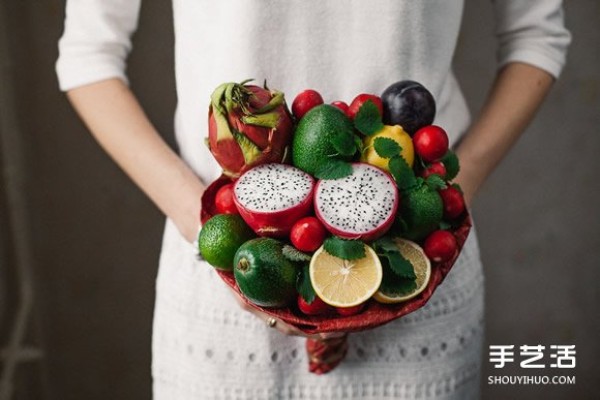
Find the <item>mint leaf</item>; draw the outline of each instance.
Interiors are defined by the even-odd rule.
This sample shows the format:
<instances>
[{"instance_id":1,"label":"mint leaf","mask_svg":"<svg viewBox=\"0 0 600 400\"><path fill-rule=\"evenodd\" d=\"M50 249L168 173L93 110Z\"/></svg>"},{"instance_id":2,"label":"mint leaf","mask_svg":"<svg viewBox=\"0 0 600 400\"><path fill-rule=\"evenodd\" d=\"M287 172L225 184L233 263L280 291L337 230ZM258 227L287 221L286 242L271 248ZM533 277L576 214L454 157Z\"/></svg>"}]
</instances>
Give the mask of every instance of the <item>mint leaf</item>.
<instances>
[{"instance_id":1,"label":"mint leaf","mask_svg":"<svg viewBox=\"0 0 600 400\"><path fill-rule=\"evenodd\" d=\"M395 296L401 296L409 294L413 292L417 287L416 283L416 279L410 279L402 278L392 272L390 267L389 267L384 260L383 267L383 277L382 282L379 289L383 294L394 297Z\"/></svg>"},{"instance_id":2,"label":"mint leaf","mask_svg":"<svg viewBox=\"0 0 600 400\"><path fill-rule=\"evenodd\" d=\"M316 294L310 280L309 270L309 266L307 263L302 269L298 277L297 284L297 290L300 296L309 304L313 302L315 298Z\"/></svg>"},{"instance_id":3,"label":"mint leaf","mask_svg":"<svg viewBox=\"0 0 600 400\"><path fill-rule=\"evenodd\" d=\"M439 229L442 230L447 230L451 229L452 225L449 223L445 221L441 221L439 225Z\"/></svg>"},{"instance_id":4,"label":"mint leaf","mask_svg":"<svg viewBox=\"0 0 600 400\"><path fill-rule=\"evenodd\" d=\"M447 172L446 175L446 179L449 181L453 180L457 175L460 169L459 160L455 153L449 149L448 151L441 160L445 167Z\"/></svg>"},{"instance_id":5,"label":"mint leaf","mask_svg":"<svg viewBox=\"0 0 600 400\"><path fill-rule=\"evenodd\" d=\"M327 238L324 242L324 248L326 252L333 256L346 260L353 260L362 258L366 256L365 247L364 243L358 240L346 240L334 236Z\"/></svg>"},{"instance_id":6,"label":"mint leaf","mask_svg":"<svg viewBox=\"0 0 600 400\"><path fill-rule=\"evenodd\" d=\"M347 156L351 156L356 153L357 149L356 143L354 139L355 136L352 134L342 130L338 130L330 137L330 142L333 147L340 155Z\"/></svg>"},{"instance_id":7,"label":"mint leaf","mask_svg":"<svg viewBox=\"0 0 600 400\"><path fill-rule=\"evenodd\" d=\"M362 154L364 146L361 138L357 135L353 135L355 145L359 153Z\"/></svg>"},{"instance_id":8,"label":"mint leaf","mask_svg":"<svg viewBox=\"0 0 600 400\"><path fill-rule=\"evenodd\" d=\"M416 279L413 265L398 251L394 252L389 252L382 256L381 257L387 258L391 271L395 273L399 277L410 279Z\"/></svg>"},{"instance_id":9,"label":"mint leaf","mask_svg":"<svg viewBox=\"0 0 600 400\"><path fill-rule=\"evenodd\" d=\"M317 169L315 173L315 177L319 179L338 179L343 178L352 174L353 170L351 164L342 160L333 159L322 162L321 164Z\"/></svg>"},{"instance_id":10,"label":"mint leaf","mask_svg":"<svg viewBox=\"0 0 600 400\"><path fill-rule=\"evenodd\" d=\"M283 256L289 260L293 262L307 262L311 260L311 256L307 254L300 251L294 247L287 244L283 246L282 251Z\"/></svg>"},{"instance_id":11,"label":"mint leaf","mask_svg":"<svg viewBox=\"0 0 600 400\"><path fill-rule=\"evenodd\" d=\"M416 276L414 272L414 268L410 262L403 256L394 241L389 237L384 237L374 242L373 246L377 254L382 262L387 265L394 274L401 278L416 279Z\"/></svg>"},{"instance_id":12,"label":"mint leaf","mask_svg":"<svg viewBox=\"0 0 600 400\"><path fill-rule=\"evenodd\" d=\"M406 190L413 187L417 185L417 181L415 175L413 171L406 162L401 156L395 156L390 159L388 166L391 173L396 181L397 186L401 190Z\"/></svg>"},{"instance_id":13,"label":"mint leaf","mask_svg":"<svg viewBox=\"0 0 600 400\"><path fill-rule=\"evenodd\" d=\"M356 115L354 119L354 125L357 130L366 135L371 135L383 129L384 125L382 121L382 117L377 107L372 100L367 100L360 108Z\"/></svg>"},{"instance_id":14,"label":"mint leaf","mask_svg":"<svg viewBox=\"0 0 600 400\"><path fill-rule=\"evenodd\" d=\"M443 189L447 187L446 183L440 176L436 174L432 174L426 178L426 184L430 189L434 190L438 190Z\"/></svg>"},{"instance_id":15,"label":"mint leaf","mask_svg":"<svg viewBox=\"0 0 600 400\"><path fill-rule=\"evenodd\" d=\"M391 158L395 156L399 156L402 150L401 146L397 142L392 139L383 137L377 137L374 141L374 148L376 152L380 157L385 158Z\"/></svg>"}]
</instances>

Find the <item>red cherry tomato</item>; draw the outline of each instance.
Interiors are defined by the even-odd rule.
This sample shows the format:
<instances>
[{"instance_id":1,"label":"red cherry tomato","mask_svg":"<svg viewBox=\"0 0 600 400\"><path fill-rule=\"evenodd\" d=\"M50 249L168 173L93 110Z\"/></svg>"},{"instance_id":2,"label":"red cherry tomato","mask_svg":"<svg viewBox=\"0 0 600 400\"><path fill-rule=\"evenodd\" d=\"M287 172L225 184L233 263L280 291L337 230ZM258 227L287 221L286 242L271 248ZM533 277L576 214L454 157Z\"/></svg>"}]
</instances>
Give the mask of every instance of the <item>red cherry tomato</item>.
<instances>
[{"instance_id":1,"label":"red cherry tomato","mask_svg":"<svg viewBox=\"0 0 600 400\"><path fill-rule=\"evenodd\" d=\"M297 304L300 311L306 315L317 315L324 314L332 310L332 307L324 302L316 295L312 303L307 303L302 296L298 296Z\"/></svg>"},{"instance_id":2,"label":"red cherry tomato","mask_svg":"<svg viewBox=\"0 0 600 400\"><path fill-rule=\"evenodd\" d=\"M444 218L448 219L452 219L456 218L462 214L465 209L465 205L464 198L462 194L456 187L452 186L448 186L447 188L439 191L439 193L443 201L444 207Z\"/></svg>"},{"instance_id":3,"label":"red cherry tomato","mask_svg":"<svg viewBox=\"0 0 600 400\"><path fill-rule=\"evenodd\" d=\"M239 212L234 202L233 197L233 183L222 186L217 192L215 198L215 206L219 214L238 214Z\"/></svg>"},{"instance_id":4,"label":"red cherry tomato","mask_svg":"<svg viewBox=\"0 0 600 400\"><path fill-rule=\"evenodd\" d=\"M431 164L422 172L421 177L425 178L433 174L438 174L441 178L445 178L447 171L443 163L441 162L435 162Z\"/></svg>"},{"instance_id":5,"label":"red cherry tomato","mask_svg":"<svg viewBox=\"0 0 600 400\"><path fill-rule=\"evenodd\" d=\"M369 94L359 94L351 103L348 110L347 114L350 119L354 119L360 108L366 101L371 100L377 107L379 109L380 115L383 115L383 106L381 98L375 95Z\"/></svg>"},{"instance_id":6,"label":"red cherry tomato","mask_svg":"<svg viewBox=\"0 0 600 400\"><path fill-rule=\"evenodd\" d=\"M309 216L310 217L305 217L299 220L292 226L290 234L290 239L293 245L300 251L311 252L317 250L323 243L327 235L327 231L319 220L315 217Z\"/></svg>"},{"instance_id":7,"label":"red cherry tomato","mask_svg":"<svg viewBox=\"0 0 600 400\"><path fill-rule=\"evenodd\" d=\"M439 160L448 152L449 142L447 134L441 127L434 125L429 125L418 130L413 137L413 143L415 151L425 162L434 162Z\"/></svg>"},{"instance_id":8,"label":"red cherry tomato","mask_svg":"<svg viewBox=\"0 0 600 400\"><path fill-rule=\"evenodd\" d=\"M356 306L350 307L336 307L336 310L339 315L344 316L350 316L355 315L360 313L364 310L366 303L363 303Z\"/></svg>"},{"instance_id":9,"label":"red cherry tomato","mask_svg":"<svg viewBox=\"0 0 600 400\"><path fill-rule=\"evenodd\" d=\"M444 262L449 260L453 257L457 250L457 243L453 234L444 230L437 230L430 234L425 240L423 248L425 253L430 260L434 262Z\"/></svg>"},{"instance_id":10,"label":"red cherry tomato","mask_svg":"<svg viewBox=\"0 0 600 400\"><path fill-rule=\"evenodd\" d=\"M335 101L330 104L338 108L344 112L347 116L349 116L348 114L349 108L348 104L342 101Z\"/></svg>"},{"instance_id":11,"label":"red cherry tomato","mask_svg":"<svg viewBox=\"0 0 600 400\"><path fill-rule=\"evenodd\" d=\"M307 112L316 106L320 105L324 103L322 96L316 91L311 89L307 89L297 95L292 104L292 112L297 119L301 119Z\"/></svg>"}]
</instances>

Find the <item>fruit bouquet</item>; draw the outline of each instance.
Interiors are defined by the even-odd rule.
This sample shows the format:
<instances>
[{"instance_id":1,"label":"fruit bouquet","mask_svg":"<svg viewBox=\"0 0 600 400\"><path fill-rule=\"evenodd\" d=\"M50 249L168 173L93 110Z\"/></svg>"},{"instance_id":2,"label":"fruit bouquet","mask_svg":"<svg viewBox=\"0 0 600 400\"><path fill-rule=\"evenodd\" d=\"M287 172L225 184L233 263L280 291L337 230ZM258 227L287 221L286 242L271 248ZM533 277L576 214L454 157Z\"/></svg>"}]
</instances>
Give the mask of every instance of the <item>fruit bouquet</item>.
<instances>
[{"instance_id":1,"label":"fruit bouquet","mask_svg":"<svg viewBox=\"0 0 600 400\"><path fill-rule=\"evenodd\" d=\"M400 81L389 86L380 97L370 94L359 94L349 105L340 101L325 105L320 94L312 89L301 92L293 102L290 114L282 92L245 83L227 83L218 87L210 98L208 147L223 170L223 175L208 187L202 198L201 219L203 226L198 238L199 253L248 304L307 333L346 332L360 331L381 325L414 311L426 303L454 264L465 241L471 225L460 188L451 182L459 170L458 158L449 148L448 137L443 128L432 124L435 114L435 103L430 91L414 81ZM311 372L323 373L333 369L343 358L348 344L343 340L307 340Z\"/></svg>"}]
</instances>

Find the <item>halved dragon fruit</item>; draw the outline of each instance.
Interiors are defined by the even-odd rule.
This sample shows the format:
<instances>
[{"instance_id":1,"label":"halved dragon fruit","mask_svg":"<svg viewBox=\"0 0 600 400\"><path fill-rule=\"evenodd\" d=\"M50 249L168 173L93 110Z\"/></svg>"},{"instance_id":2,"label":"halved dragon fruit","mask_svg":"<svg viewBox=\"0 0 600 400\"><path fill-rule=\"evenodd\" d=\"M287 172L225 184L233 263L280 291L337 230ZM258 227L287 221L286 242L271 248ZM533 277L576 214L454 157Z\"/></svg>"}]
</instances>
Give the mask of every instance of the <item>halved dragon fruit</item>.
<instances>
[{"instance_id":1,"label":"halved dragon fruit","mask_svg":"<svg viewBox=\"0 0 600 400\"><path fill-rule=\"evenodd\" d=\"M315 190L315 212L317 217L332 234L348 239L360 239L366 241L371 241L381 236L392 226L399 202L399 195L396 184L391 176L377 167L363 163L353 163L353 174L344 178L332 180L320 180L317 184Z\"/></svg>"},{"instance_id":2,"label":"halved dragon fruit","mask_svg":"<svg viewBox=\"0 0 600 400\"><path fill-rule=\"evenodd\" d=\"M262 164L247 171L236 181L234 188L234 201L242 217L251 228L260 236L281 237L288 235L294 223L301 218L311 213L313 198L314 180L310 175L290 165L271 163L273 164Z\"/></svg>"}]
</instances>

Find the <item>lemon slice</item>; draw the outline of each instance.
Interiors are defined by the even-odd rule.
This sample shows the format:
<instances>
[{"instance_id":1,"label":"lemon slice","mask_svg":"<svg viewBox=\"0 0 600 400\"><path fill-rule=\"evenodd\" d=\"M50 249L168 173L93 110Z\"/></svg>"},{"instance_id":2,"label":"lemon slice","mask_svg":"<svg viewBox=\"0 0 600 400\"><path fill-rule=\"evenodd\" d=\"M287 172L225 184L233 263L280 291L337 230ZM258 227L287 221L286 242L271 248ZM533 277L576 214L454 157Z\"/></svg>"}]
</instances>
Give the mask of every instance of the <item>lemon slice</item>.
<instances>
[{"instance_id":1,"label":"lemon slice","mask_svg":"<svg viewBox=\"0 0 600 400\"><path fill-rule=\"evenodd\" d=\"M334 256L326 252L322 246L316 251L311 260L309 271L311 283L318 297L326 303L335 307L352 307L365 302L378 290L383 276L382 265L375 251L365 244L365 257L354 260L345 260Z\"/></svg>"},{"instance_id":2,"label":"lemon slice","mask_svg":"<svg viewBox=\"0 0 600 400\"><path fill-rule=\"evenodd\" d=\"M403 257L409 261L413 266L416 277L416 286L407 291L393 286L393 280L388 281L385 277L385 272L382 284L378 291L374 294L373 298L380 303L399 303L413 298L422 292L426 287L430 279L431 273L431 265L429 260L421 247L417 244L411 241L395 237L394 241Z\"/></svg>"}]
</instances>

